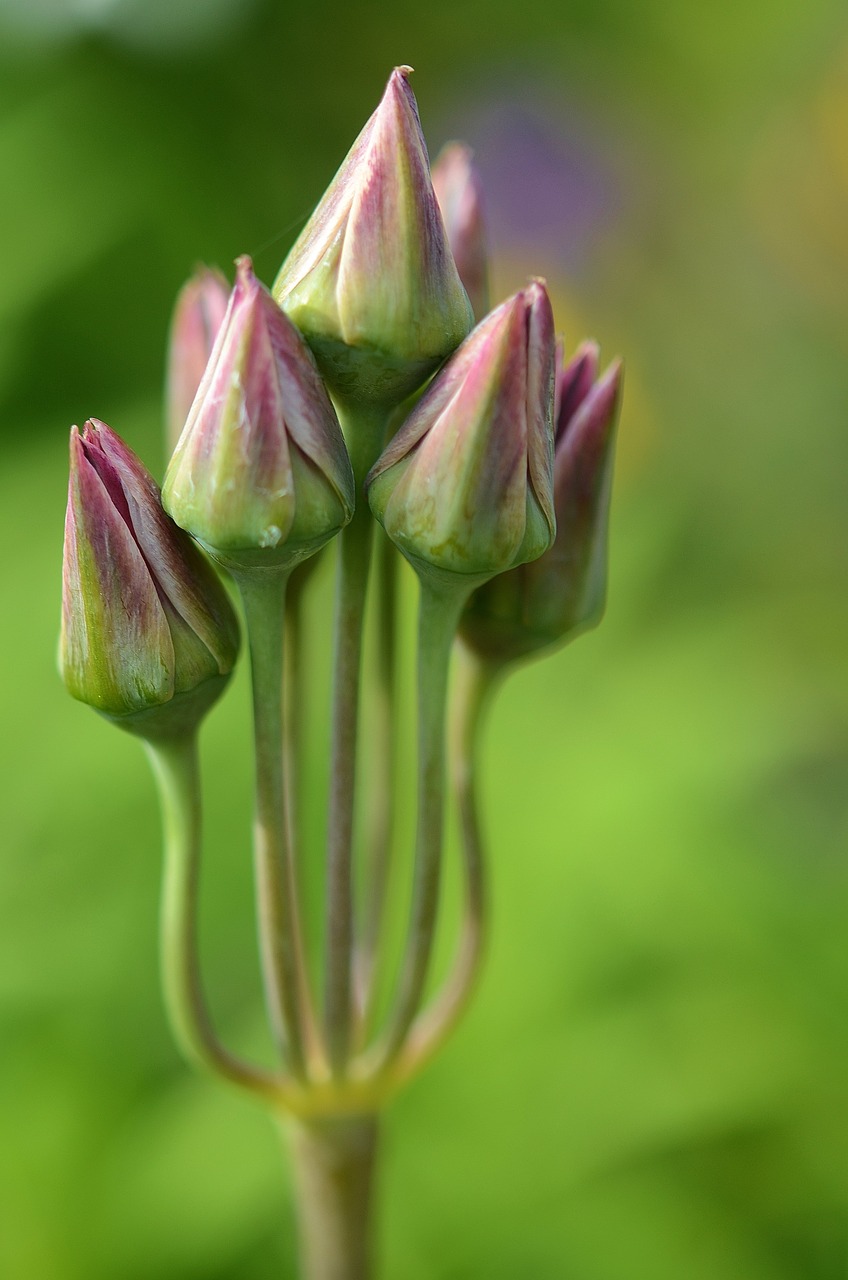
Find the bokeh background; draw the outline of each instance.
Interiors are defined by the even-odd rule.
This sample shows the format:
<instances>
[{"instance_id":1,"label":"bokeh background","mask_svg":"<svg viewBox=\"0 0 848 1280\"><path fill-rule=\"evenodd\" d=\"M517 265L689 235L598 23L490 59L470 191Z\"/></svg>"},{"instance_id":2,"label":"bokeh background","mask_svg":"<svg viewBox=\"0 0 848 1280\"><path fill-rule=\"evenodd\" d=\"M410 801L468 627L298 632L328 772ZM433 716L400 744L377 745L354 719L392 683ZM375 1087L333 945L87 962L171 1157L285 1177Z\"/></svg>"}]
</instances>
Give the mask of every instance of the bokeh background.
<instances>
[{"instance_id":1,"label":"bokeh background","mask_svg":"<svg viewBox=\"0 0 848 1280\"><path fill-rule=\"evenodd\" d=\"M842 0L640 0L434 0L428 5L222 0L5 0L0 6L0 377L3 702L0 886L0 1275L9 1280L258 1280L295 1276L289 1173L264 1115L183 1068L164 1025L155 973L159 838L153 790L139 746L66 697L54 670L68 425L95 414L116 427L161 476L161 397L166 330L174 293L199 260L228 267L245 250L268 281L398 62L409 62L431 151L455 135L474 144L489 193L497 295L545 273L570 350L583 335L626 357L608 616L599 632L512 678L494 709L483 762L494 881L494 935L485 979L472 1013L441 1058L394 1106L387 1125L380 1234L385 1280L843 1280L848 1274L848 764L846 464L848 460L848 19ZM244 672L205 732L210 831L203 908L204 953L218 1022L234 1042L250 1041L259 1017L250 926L248 732ZM313 763L324 755L320 699L313 726ZM316 584L316 609L329 599L327 570Z\"/></svg>"}]
</instances>

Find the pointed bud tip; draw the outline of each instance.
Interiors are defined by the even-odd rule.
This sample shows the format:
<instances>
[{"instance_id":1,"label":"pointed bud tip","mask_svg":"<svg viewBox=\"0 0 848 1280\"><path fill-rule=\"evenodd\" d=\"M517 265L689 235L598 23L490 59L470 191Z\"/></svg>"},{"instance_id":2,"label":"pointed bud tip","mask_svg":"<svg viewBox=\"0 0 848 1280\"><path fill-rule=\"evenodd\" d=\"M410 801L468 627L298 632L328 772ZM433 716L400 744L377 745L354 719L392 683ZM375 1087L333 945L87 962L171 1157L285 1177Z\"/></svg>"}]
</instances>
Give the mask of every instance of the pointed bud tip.
<instances>
[{"instance_id":1,"label":"pointed bud tip","mask_svg":"<svg viewBox=\"0 0 848 1280\"><path fill-rule=\"evenodd\" d=\"M238 282L244 284L255 280L252 258L246 254L241 254L234 261L234 265L236 269L236 278Z\"/></svg>"},{"instance_id":2,"label":"pointed bud tip","mask_svg":"<svg viewBox=\"0 0 848 1280\"><path fill-rule=\"evenodd\" d=\"M586 339L580 343L569 365L576 369L582 369L587 367L592 370L592 378L596 377L600 358L600 346L594 339Z\"/></svg>"},{"instance_id":3,"label":"pointed bud tip","mask_svg":"<svg viewBox=\"0 0 848 1280\"><path fill-rule=\"evenodd\" d=\"M596 391L599 396L603 395L604 399L611 402L617 398L620 393L623 380L624 366L622 357L616 357L610 364L599 379L597 384Z\"/></svg>"}]
</instances>

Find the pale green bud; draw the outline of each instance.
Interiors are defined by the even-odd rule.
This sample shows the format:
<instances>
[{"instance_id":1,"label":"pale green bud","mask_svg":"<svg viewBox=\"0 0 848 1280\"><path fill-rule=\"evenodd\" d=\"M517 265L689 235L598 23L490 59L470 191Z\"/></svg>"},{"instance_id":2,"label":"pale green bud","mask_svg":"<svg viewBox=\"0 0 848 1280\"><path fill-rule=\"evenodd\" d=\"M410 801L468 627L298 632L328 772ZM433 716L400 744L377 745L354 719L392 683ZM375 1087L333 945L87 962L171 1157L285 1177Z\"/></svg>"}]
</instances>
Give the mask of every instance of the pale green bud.
<instances>
[{"instance_id":1,"label":"pale green bud","mask_svg":"<svg viewBox=\"0 0 848 1280\"><path fill-rule=\"evenodd\" d=\"M210 361L164 480L163 503L176 522L199 540L219 561L231 567L293 566L319 548L345 525L354 511L354 485L350 462L335 412L306 343L254 275L249 257L238 260L236 283Z\"/></svg>"},{"instance_id":2,"label":"pale green bud","mask_svg":"<svg viewBox=\"0 0 848 1280\"><path fill-rule=\"evenodd\" d=\"M380 105L369 120L281 268L273 288L274 297L305 336L333 393L345 402L391 408L416 390L465 337L472 323L471 308L454 263L430 177L429 162L414 96L407 81L411 68L401 66L393 72Z\"/></svg>"}]
</instances>

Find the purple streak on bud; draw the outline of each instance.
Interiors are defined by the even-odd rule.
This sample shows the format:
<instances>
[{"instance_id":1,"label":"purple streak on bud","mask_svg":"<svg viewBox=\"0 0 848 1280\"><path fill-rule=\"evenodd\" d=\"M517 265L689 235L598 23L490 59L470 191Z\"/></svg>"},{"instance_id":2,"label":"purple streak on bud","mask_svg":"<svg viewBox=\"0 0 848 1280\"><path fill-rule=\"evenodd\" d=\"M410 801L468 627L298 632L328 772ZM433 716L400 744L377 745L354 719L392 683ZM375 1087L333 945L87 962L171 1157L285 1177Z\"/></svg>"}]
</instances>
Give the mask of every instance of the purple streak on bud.
<instances>
[{"instance_id":1,"label":"purple streak on bud","mask_svg":"<svg viewBox=\"0 0 848 1280\"><path fill-rule=\"evenodd\" d=\"M384 96L283 264L274 285L273 295L311 344L329 385L341 395L374 402L395 403L415 389L467 334L473 316L454 263L430 177L429 162L415 100L407 80L411 68L399 66L390 77Z\"/></svg>"},{"instance_id":2,"label":"purple streak on bud","mask_svg":"<svg viewBox=\"0 0 848 1280\"><path fill-rule=\"evenodd\" d=\"M73 696L112 716L126 716L169 703L176 695L191 693L210 680L229 674L238 651L238 626L227 595L215 574L188 537L163 513L157 484L129 448L104 424L91 419L80 433L73 427L70 444L70 485L66 517L60 662L63 678Z\"/></svg>"},{"instance_id":3,"label":"purple streak on bud","mask_svg":"<svg viewBox=\"0 0 848 1280\"><path fill-rule=\"evenodd\" d=\"M238 259L236 281L218 338L166 476L163 492L165 506L177 522L222 559L260 565L297 561L332 537L351 518L354 496L352 471L336 415L306 343L253 273L249 257Z\"/></svg>"},{"instance_id":4,"label":"purple streak on bud","mask_svg":"<svg viewBox=\"0 0 848 1280\"><path fill-rule=\"evenodd\" d=\"M200 267L178 294L172 318L169 341L166 404L168 443L172 452L178 441L213 348L214 342L225 314L230 290L225 277L217 270Z\"/></svg>"},{"instance_id":5,"label":"purple streak on bud","mask_svg":"<svg viewBox=\"0 0 848 1280\"><path fill-rule=\"evenodd\" d=\"M461 631L469 645L489 660L507 662L571 638L597 624L602 616L606 594L607 532L614 435L621 394L622 366L617 359L598 381L598 349L594 343L584 343L566 368L557 370L558 404L554 466L554 499L558 532L553 546L536 561L493 579L475 592L464 615Z\"/></svg>"},{"instance_id":6,"label":"purple streak on bud","mask_svg":"<svg viewBox=\"0 0 848 1280\"><path fill-rule=\"evenodd\" d=\"M587 396L598 376L599 360L599 349L597 344L586 340L578 349L575 355L566 367L562 367L562 355L560 351L557 367L555 416L556 431L554 440L558 443L566 426L571 420L578 407Z\"/></svg>"},{"instance_id":7,"label":"purple streak on bud","mask_svg":"<svg viewBox=\"0 0 848 1280\"><path fill-rule=\"evenodd\" d=\"M440 372L372 470L368 482L372 509L390 536L410 559L453 573L494 574L541 554L552 542L555 530L552 487L554 358L553 320L546 289L536 280L490 314L474 331Z\"/></svg>"},{"instance_id":8,"label":"purple streak on bud","mask_svg":"<svg viewBox=\"0 0 848 1280\"><path fill-rule=\"evenodd\" d=\"M444 220L448 238L460 278L468 294L476 319L481 320L489 310L488 265L488 239L482 181L473 159L473 151L463 142L451 142L442 149L432 169L432 182Z\"/></svg>"}]
</instances>

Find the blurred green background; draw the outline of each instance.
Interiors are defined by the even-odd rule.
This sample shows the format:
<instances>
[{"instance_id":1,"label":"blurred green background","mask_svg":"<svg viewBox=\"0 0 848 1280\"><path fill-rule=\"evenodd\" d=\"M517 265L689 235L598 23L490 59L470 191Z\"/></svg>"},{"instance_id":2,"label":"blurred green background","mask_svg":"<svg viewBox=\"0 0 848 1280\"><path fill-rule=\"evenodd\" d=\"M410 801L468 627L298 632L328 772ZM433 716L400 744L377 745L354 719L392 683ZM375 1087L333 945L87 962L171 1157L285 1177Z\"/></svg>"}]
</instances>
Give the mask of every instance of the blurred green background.
<instances>
[{"instance_id":1,"label":"blurred green background","mask_svg":"<svg viewBox=\"0 0 848 1280\"><path fill-rule=\"evenodd\" d=\"M387 1126L380 1235L386 1280L841 1280L848 1275L848 762L846 464L848 460L848 20L842 0L719 0L711 5L660 0L464 0L383 7L323 0L299 7L260 0L6 0L0 6L0 391L4 710L0 884L0 1275L11 1280L263 1280L296 1274L288 1171L264 1115L183 1068L163 1022L155 970L159 837L153 790L139 747L67 697L55 673L68 425L94 414L113 425L161 476L161 394L166 330L174 293L199 260L228 266L246 250L267 282L374 104L392 65L409 61L431 152L454 135L474 144L488 188L499 297L539 272L548 276L569 352L583 335L626 357L608 616L599 632L511 679L494 709L483 765L496 911L488 969L474 1008L443 1056L394 1106ZM217 1020L234 1042L251 1041L259 1015L251 934L246 688L243 673L205 732L209 831L202 934ZM324 756L321 716L313 724L313 764ZM315 605L329 599L325 569Z\"/></svg>"}]
</instances>

